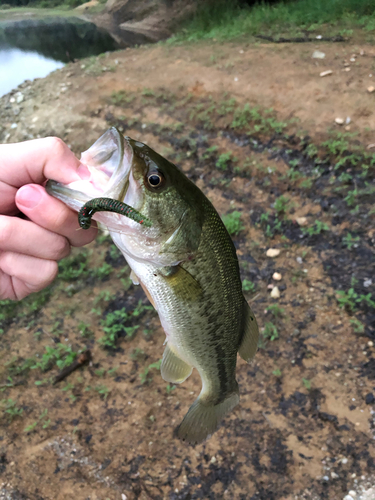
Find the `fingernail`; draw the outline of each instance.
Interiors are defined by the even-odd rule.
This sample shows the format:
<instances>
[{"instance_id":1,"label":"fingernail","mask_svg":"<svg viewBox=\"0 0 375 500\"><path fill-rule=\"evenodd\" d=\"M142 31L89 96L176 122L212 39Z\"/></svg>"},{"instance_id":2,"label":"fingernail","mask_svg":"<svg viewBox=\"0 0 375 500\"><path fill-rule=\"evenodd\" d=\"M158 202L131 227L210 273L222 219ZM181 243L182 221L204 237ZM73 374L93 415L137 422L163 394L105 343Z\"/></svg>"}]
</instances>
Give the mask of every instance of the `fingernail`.
<instances>
[{"instance_id":1,"label":"fingernail","mask_svg":"<svg viewBox=\"0 0 375 500\"><path fill-rule=\"evenodd\" d=\"M82 180L88 180L91 176L91 174L87 166L82 163L81 163L78 169L77 168L77 173Z\"/></svg>"},{"instance_id":2,"label":"fingernail","mask_svg":"<svg viewBox=\"0 0 375 500\"><path fill-rule=\"evenodd\" d=\"M32 209L36 207L39 203L42 197L42 193L40 189L35 186L27 185L20 188L17 193L17 205L21 205L28 209Z\"/></svg>"}]
</instances>

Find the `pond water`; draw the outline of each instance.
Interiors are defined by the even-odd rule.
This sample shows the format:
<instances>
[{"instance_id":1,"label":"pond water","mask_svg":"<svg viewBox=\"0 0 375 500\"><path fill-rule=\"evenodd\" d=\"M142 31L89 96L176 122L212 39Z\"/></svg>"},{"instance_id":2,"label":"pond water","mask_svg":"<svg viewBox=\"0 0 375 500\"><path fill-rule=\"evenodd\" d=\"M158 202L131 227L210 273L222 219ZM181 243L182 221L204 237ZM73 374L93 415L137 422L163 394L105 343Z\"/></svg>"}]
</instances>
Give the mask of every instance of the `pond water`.
<instances>
[{"instance_id":1,"label":"pond water","mask_svg":"<svg viewBox=\"0 0 375 500\"><path fill-rule=\"evenodd\" d=\"M67 62L117 49L116 44L109 34L100 30L92 23L83 21L77 18L52 18L41 20L25 20L16 22L0 23L0 96L4 95L27 79L31 80L35 78L45 77L50 72L61 67Z\"/></svg>"}]
</instances>

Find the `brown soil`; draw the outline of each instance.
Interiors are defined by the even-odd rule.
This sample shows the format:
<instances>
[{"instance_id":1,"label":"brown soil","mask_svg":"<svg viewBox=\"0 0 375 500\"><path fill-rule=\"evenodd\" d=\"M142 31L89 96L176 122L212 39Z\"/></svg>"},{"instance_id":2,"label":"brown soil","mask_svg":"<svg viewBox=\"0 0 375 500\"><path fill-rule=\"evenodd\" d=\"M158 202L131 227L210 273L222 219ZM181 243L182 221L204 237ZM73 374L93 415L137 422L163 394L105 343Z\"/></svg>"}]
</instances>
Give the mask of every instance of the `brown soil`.
<instances>
[{"instance_id":1,"label":"brown soil","mask_svg":"<svg viewBox=\"0 0 375 500\"><path fill-rule=\"evenodd\" d=\"M258 290L248 296L262 329L270 321L277 327L279 338L273 341L264 339L252 365L238 362L241 403L206 443L193 447L174 439L173 432L201 388L196 371L180 388L167 387L156 368L145 369L162 357L164 334L155 313L143 307L148 303L141 290L127 282L128 270L108 239L91 244L82 261L88 265L77 279L60 275L45 306L32 308L27 302L2 325L0 383L2 407L10 398L22 412L18 417L5 412L0 417L0 498L40 500L229 499L273 500L312 499L342 500L350 489L360 492L374 486L374 405L375 363L374 359L375 311L364 305L350 313L338 307L334 291L350 289L354 275L358 293L374 293L374 268L375 225L371 199L364 198L356 216L333 189L335 178L325 159L327 172L305 189L288 178L290 158L299 158L308 179L313 168L297 138L307 132L318 145L331 127L343 131L335 122L336 117L351 117L350 130L365 147L375 142L374 95L366 91L375 78L374 46L349 44L243 45L211 43L199 45L142 47L70 64L42 80L27 83L0 101L0 139L6 143L54 134L64 139L76 153L87 148L111 125L119 126L131 137L138 138L177 163L199 185L221 214L241 210L244 229L234 238L244 278L254 282ZM265 131L250 137L229 127L222 116L211 124L198 113L233 97L254 107L274 109L279 120L297 119L287 129L299 133L289 137ZM59 342L76 350L90 347L93 358L92 365L78 370L61 383L52 386L51 381L59 370L52 362L45 371L26 368L41 359L46 346L55 348ZM106 350L96 341L104 335L101 320L122 307L128 312L127 326L140 326L131 339L121 334L114 349ZM291 201L282 217L282 230L267 235L260 216L269 210L273 221L275 200L283 194ZM223 171L215 167L216 157L203 158L209 146L218 146L215 156L230 150L239 161ZM294 220L303 215L311 227L318 218L331 229L317 236L305 237ZM340 243L347 233L361 236L357 248L349 250ZM268 284L278 284L282 294L279 300L270 299ZM283 314L275 318L266 307L278 303ZM267 258L265 251L271 247L282 250L276 259ZM324 61L310 58L316 47L326 53ZM94 272L106 263L112 266L107 277ZM363 331L356 333L349 319L360 319ZM283 276L279 284L271 278L276 270ZM334 74L321 78L318 73L331 68ZM234 170L234 166L246 164L246 171ZM354 53L349 72L343 71Z\"/></svg>"}]
</instances>

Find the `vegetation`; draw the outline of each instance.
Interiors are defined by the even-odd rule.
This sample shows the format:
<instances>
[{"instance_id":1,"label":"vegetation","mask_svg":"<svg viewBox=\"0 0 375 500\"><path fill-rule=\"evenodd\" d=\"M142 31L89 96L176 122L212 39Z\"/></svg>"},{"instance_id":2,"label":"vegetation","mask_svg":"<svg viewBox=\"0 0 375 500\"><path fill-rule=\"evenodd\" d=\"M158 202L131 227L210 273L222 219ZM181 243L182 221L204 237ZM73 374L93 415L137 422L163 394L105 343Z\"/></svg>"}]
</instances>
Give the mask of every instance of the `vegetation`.
<instances>
[{"instance_id":1,"label":"vegetation","mask_svg":"<svg viewBox=\"0 0 375 500\"><path fill-rule=\"evenodd\" d=\"M244 228L244 227L241 220L241 213L237 211L235 211L231 213L223 216L222 219L225 225L227 230L230 235L238 235Z\"/></svg>"},{"instance_id":2,"label":"vegetation","mask_svg":"<svg viewBox=\"0 0 375 500\"><path fill-rule=\"evenodd\" d=\"M188 22L183 31L174 37L174 41L210 39L214 38L219 40L230 39L246 35L255 35L264 33L273 35L288 32L296 36L304 36L301 31L313 33L322 29L322 25L329 24L332 32L332 26L340 22L340 28L335 33L350 35L349 27L357 26L369 32L375 30L375 17L373 0L303 0L273 4L260 3L250 7L243 2L232 0L217 0L215 1L202 2L194 17Z\"/></svg>"}]
</instances>

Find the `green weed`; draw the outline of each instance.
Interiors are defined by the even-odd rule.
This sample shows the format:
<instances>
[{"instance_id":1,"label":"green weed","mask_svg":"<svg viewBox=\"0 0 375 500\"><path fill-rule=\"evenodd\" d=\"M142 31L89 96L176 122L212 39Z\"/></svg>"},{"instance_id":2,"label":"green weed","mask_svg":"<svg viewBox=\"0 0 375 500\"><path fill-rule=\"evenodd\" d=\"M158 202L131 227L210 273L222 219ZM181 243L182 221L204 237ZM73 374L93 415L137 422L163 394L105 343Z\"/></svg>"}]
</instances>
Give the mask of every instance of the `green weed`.
<instances>
[{"instance_id":1,"label":"green weed","mask_svg":"<svg viewBox=\"0 0 375 500\"><path fill-rule=\"evenodd\" d=\"M290 202L290 200L284 196L282 195L276 199L274 204L274 208L278 215L286 214L285 213L286 211Z\"/></svg>"},{"instance_id":2,"label":"green weed","mask_svg":"<svg viewBox=\"0 0 375 500\"><path fill-rule=\"evenodd\" d=\"M147 366L144 370L140 375L141 384L144 384L151 381L152 379L153 378L149 376L149 373L151 369L155 369L160 370L162 360L157 361Z\"/></svg>"},{"instance_id":3,"label":"green weed","mask_svg":"<svg viewBox=\"0 0 375 500\"><path fill-rule=\"evenodd\" d=\"M98 340L99 344L106 348L116 348L116 341L120 334L125 334L128 338L133 336L135 332L139 327L139 325L133 326L126 326L126 322L131 318L124 307L122 309L110 312L101 321L105 335Z\"/></svg>"},{"instance_id":4,"label":"green weed","mask_svg":"<svg viewBox=\"0 0 375 500\"><path fill-rule=\"evenodd\" d=\"M314 225L310 227L306 228L305 227L301 228L302 232L307 235L311 236L316 235L318 235L325 231L329 231L329 226L325 223L321 221L317 220L316 220Z\"/></svg>"},{"instance_id":5,"label":"green weed","mask_svg":"<svg viewBox=\"0 0 375 500\"><path fill-rule=\"evenodd\" d=\"M126 104L129 104L134 101L135 97L136 96L130 95L129 96L125 90L121 90L116 92L116 91L112 92L111 96L110 98L112 103L118 106L122 106Z\"/></svg>"},{"instance_id":6,"label":"green weed","mask_svg":"<svg viewBox=\"0 0 375 500\"><path fill-rule=\"evenodd\" d=\"M88 255L87 251L82 250L81 252L75 255L67 257L61 260L59 264L59 273L58 277L64 281L71 282L86 277L88 273Z\"/></svg>"},{"instance_id":7,"label":"green weed","mask_svg":"<svg viewBox=\"0 0 375 500\"><path fill-rule=\"evenodd\" d=\"M94 387L94 390L99 394L102 399L106 400L111 391L107 386L103 385L99 385Z\"/></svg>"},{"instance_id":8,"label":"green weed","mask_svg":"<svg viewBox=\"0 0 375 500\"><path fill-rule=\"evenodd\" d=\"M357 248L360 240L360 236L354 237L350 234L352 233L349 233L343 237L342 240L343 244L350 250L353 248Z\"/></svg>"},{"instance_id":9,"label":"green weed","mask_svg":"<svg viewBox=\"0 0 375 500\"><path fill-rule=\"evenodd\" d=\"M216 162L216 167L223 171L228 170L229 166L232 164L237 162L239 160L230 152L226 152L228 153L222 153L218 158Z\"/></svg>"},{"instance_id":10,"label":"green weed","mask_svg":"<svg viewBox=\"0 0 375 500\"><path fill-rule=\"evenodd\" d=\"M363 334L365 330L365 327L363 323L356 318L352 318L351 320L350 318L350 323L352 326L355 333L358 333Z\"/></svg>"},{"instance_id":11,"label":"green weed","mask_svg":"<svg viewBox=\"0 0 375 500\"><path fill-rule=\"evenodd\" d=\"M245 279L242 282L242 289L244 292L253 293L255 292L256 288L256 284L249 280Z\"/></svg>"},{"instance_id":12,"label":"green weed","mask_svg":"<svg viewBox=\"0 0 375 500\"><path fill-rule=\"evenodd\" d=\"M42 429L46 429L50 424L51 420L50 419L46 419L46 417L48 413L48 409L45 409L38 418L38 419L24 429L24 432L27 433L33 431L38 425L39 423L42 427Z\"/></svg>"},{"instance_id":13,"label":"green weed","mask_svg":"<svg viewBox=\"0 0 375 500\"><path fill-rule=\"evenodd\" d=\"M60 343L55 347L45 346L45 352L42 356L40 360L36 361L34 358L34 363L31 369L40 369L43 373L51 369L56 365L60 370L67 366L71 364L77 356L77 352L72 350L71 346Z\"/></svg>"},{"instance_id":14,"label":"green weed","mask_svg":"<svg viewBox=\"0 0 375 500\"><path fill-rule=\"evenodd\" d=\"M231 236L234 235L238 235L244 228L244 227L241 220L241 213L237 211L235 211L231 213L223 216L222 219L225 226L228 232Z\"/></svg>"},{"instance_id":15,"label":"green weed","mask_svg":"<svg viewBox=\"0 0 375 500\"><path fill-rule=\"evenodd\" d=\"M94 335L91 329L89 324L86 323L81 321L78 325L78 329L82 337L87 338L92 338Z\"/></svg>"},{"instance_id":16,"label":"green weed","mask_svg":"<svg viewBox=\"0 0 375 500\"><path fill-rule=\"evenodd\" d=\"M280 337L279 336L278 331L276 325L271 322L266 322L262 331L262 334L265 339L269 339L273 341Z\"/></svg>"},{"instance_id":17,"label":"green weed","mask_svg":"<svg viewBox=\"0 0 375 500\"><path fill-rule=\"evenodd\" d=\"M109 264L105 262L99 267L94 270L94 274L98 279L102 280L104 279L112 273L113 269L113 267Z\"/></svg>"},{"instance_id":18,"label":"green weed","mask_svg":"<svg viewBox=\"0 0 375 500\"><path fill-rule=\"evenodd\" d=\"M282 373L280 369L277 369L275 370L271 373L277 377L281 377L282 375Z\"/></svg>"},{"instance_id":19,"label":"green weed","mask_svg":"<svg viewBox=\"0 0 375 500\"><path fill-rule=\"evenodd\" d=\"M285 312L285 309L280 307L278 304L272 304L267 307L266 311L271 313L275 318L279 318L284 316Z\"/></svg>"},{"instance_id":20,"label":"green weed","mask_svg":"<svg viewBox=\"0 0 375 500\"><path fill-rule=\"evenodd\" d=\"M4 412L8 417L9 421L13 421L14 418L19 417L23 414L23 409L16 406L16 402L14 400L10 399L4 399L0 401L0 406Z\"/></svg>"},{"instance_id":21,"label":"green weed","mask_svg":"<svg viewBox=\"0 0 375 500\"><path fill-rule=\"evenodd\" d=\"M308 390L312 389L311 388L311 381L305 378L302 378L302 380L304 387Z\"/></svg>"},{"instance_id":22,"label":"green weed","mask_svg":"<svg viewBox=\"0 0 375 500\"><path fill-rule=\"evenodd\" d=\"M143 349L139 348L135 348L130 355L131 359L135 361L139 361L139 360L144 358L145 357L145 353Z\"/></svg>"},{"instance_id":23,"label":"green weed","mask_svg":"<svg viewBox=\"0 0 375 500\"><path fill-rule=\"evenodd\" d=\"M354 311L358 305L364 304L371 308L375 309L375 302L372 298L372 293L364 294L359 295L352 286L347 292L340 290L336 292L336 299L340 307L346 309L350 312Z\"/></svg>"}]
</instances>

